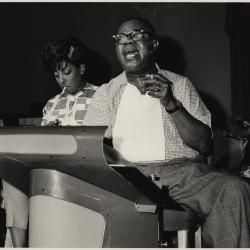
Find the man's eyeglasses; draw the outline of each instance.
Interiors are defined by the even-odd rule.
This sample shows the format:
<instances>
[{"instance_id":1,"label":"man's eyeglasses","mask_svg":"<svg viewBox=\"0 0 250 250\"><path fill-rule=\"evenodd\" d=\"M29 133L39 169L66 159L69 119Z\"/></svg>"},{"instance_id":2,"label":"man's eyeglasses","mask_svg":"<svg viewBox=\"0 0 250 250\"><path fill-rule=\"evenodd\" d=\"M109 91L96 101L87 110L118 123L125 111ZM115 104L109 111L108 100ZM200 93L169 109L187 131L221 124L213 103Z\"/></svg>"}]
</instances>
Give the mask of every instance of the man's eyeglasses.
<instances>
[{"instance_id":1,"label":"man's eyeglasses","mask_svg":"<svg viewBox=\"0 0 250 250\"><path fill-rule=\"evenodd\" d=\"M135 30L128 34L123 33L117 34L112 36L116 44L121 45L127 43L128 40L139 41L146 37L145 34L150 35L150 32L148 32L144 30L140 29L142 30Z\"/></svg>"}]
</instances>

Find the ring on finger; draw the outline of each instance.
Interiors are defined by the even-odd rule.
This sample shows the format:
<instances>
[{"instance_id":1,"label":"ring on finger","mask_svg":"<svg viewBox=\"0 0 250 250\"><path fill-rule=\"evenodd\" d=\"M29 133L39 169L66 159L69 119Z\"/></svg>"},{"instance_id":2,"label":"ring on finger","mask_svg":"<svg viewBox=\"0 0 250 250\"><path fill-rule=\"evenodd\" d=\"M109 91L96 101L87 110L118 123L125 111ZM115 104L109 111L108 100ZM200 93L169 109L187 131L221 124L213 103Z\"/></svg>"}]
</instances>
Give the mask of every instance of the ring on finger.
<instances>
[{"instance_id":1,"label":"ring on finger","mask_svg":"<svg viewBox=\"0 0 250 250\"><path fill-rule=\"evenodd\" d=\"M150 79L154 79L154 78L153 74L150 74Z\"/></svg>"},{"instance_id":2,"label":"ring on finger","mask_svg":"<svg viewBox=\"0 0 250 250\"><path fill-rule=\"evenodd\" d=\"M154 89L155 93L156 92L160 90L158 85L156 85Z\"/></svg>"}]
</instances>

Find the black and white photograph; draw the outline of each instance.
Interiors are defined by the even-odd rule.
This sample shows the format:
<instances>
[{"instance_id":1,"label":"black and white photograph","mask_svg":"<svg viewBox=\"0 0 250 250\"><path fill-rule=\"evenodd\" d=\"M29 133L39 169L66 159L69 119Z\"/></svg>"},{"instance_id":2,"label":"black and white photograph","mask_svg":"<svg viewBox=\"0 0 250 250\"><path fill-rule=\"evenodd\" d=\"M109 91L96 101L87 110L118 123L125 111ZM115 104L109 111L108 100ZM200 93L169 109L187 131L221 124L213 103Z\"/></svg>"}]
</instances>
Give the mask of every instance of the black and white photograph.
<instances>
[{"instance_id":1,"label":"black and white photograph","mask_svg":"<svg viewBox=\"0 0 250 250\"><path fill-rule=\"evenodd\" d=\"M250 248L250 146L248 142L250 134L250 34L248 30L250 23L250 3L246 2L73 2L0 2L0 200L0 248Z\"/></svg>"}]
</instances>

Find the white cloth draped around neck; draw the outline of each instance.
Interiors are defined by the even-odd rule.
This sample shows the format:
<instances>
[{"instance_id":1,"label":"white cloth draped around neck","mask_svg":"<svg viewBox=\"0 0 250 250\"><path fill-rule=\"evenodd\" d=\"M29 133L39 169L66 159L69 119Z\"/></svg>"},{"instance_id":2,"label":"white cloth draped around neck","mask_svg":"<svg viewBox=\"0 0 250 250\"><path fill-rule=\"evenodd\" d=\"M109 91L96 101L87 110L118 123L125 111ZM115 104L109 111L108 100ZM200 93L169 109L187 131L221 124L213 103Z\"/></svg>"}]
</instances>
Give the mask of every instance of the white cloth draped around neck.
<instances>
[{"instance_id":1,"label":"white cloth draped around neck","mask_svg":"<svg viewBox=\"0 0 250 250\"><path fill-rule=\"evenodd\" d=\"M117 112L113 132L113 145L115 149L119 151L124 158L130 161L138 162L143 161L165 160L165 155L164 131L160 101L158 98L154 98L147 95L142 95L138 89L133 85L128 83L124 90Z\"/></svg>"}]
</instances>

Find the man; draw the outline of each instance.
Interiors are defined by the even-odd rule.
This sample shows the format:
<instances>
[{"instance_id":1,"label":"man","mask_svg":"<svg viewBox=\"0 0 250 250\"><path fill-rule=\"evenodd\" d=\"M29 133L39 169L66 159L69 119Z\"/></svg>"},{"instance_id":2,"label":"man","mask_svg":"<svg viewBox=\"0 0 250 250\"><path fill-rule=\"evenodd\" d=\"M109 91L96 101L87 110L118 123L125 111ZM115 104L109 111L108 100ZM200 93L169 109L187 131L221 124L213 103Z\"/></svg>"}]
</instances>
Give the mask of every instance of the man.
<instances>
[{"instance_id":1,"label":"man","mask_svg":"<svg viewBox=\"0 0 250 250\"><path fill-rule=\"evenodd\" d=\"M159 175L161 185L168 186L169 194L173 199L192 208L200 215L204 222L202 229L203 243L205 247L250 247L250 187L235 176L216 171L208 166L204 166L198 159L200 155L206 155L210 150L212 139L210 124L210 114L195 89L187 78L159 68L153 57L158 45L154 27L144 19L133 18L125 21L120 25L117 35L113 35L116 45L116 53L124 72L106 84L102 85L96 92L85 118L86 125L104 125L108 126L105 136L112 139L114 148L119 151L124 158L136 164L145 175ZM142 162L143 167L139 167Z\"/></svg>"}]
</instances>

